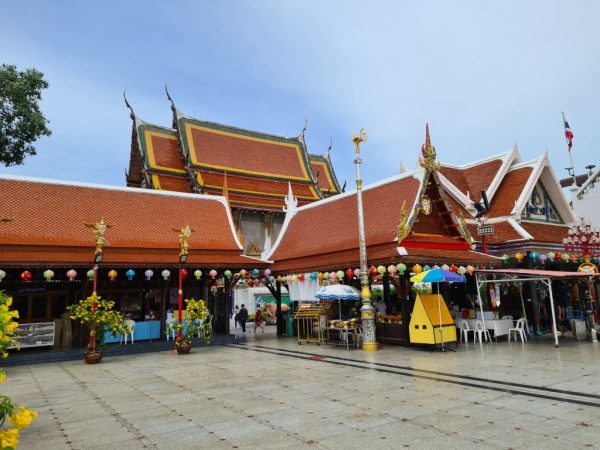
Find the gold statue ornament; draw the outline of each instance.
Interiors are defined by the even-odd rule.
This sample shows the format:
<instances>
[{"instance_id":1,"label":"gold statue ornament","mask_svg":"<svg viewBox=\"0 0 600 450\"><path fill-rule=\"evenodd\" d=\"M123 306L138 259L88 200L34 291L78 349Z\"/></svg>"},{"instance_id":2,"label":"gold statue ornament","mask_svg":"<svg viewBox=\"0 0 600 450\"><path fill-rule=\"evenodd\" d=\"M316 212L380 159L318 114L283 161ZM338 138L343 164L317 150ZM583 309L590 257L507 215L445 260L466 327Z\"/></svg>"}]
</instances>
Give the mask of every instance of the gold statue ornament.
<instances>
[{"instance_id":1,"label":"gold statue ornament","mask_svg":"<svg viewBox=\"0 0 600 450\"><path fill-rule=\"evenodd\" d=\"M426 137L425 142L422 147L422 155L419 159L419 163L422 168L434 171L440 169L440 163L436 159L436 149L432 146L430 138L428 123L426 125Z\"/></svg>"},{"instance_id":2,"label":"gold statue ornament","mask_svg":"<svg viewBox=\"0 0 600 450\"><path fill-rule=\"evenodd\" d=\"M404 201L401 208L400 213L400 222L397 228L398 243L400 243L407 237L410 232L410 227L409 229L408 223L409 215L407 211L406 202Z\"/></svg>"},{"instance_id":3,"label":"gold statue ornament","mask_svg":"<svg viewBox=\"0 0 600 450\"><path fill-rule=\"evenodd\" d=\"M102 217L100 221L94 224L89 224L85 223L84 225L89 228L93 229L92 233L94 234L95 238L95 243L96 247L95 252L96 255L103 253L103 245L110 245L104 235L108 229L112 228L112 225L106 223Z\"/></svg>"},{"instance_id":4,"label":"gold statue ornament","mask_svg":"<svg viewBox=\"0 0 600 450\"><path fill-rule=\"evenodd\" d=\"M193 231L189 226L190 225L186 225L180 229L172 229L177 233L178 233L180 245L180 256L187 255L189 252L189 240Z\"/></svg>"}]
</instances>

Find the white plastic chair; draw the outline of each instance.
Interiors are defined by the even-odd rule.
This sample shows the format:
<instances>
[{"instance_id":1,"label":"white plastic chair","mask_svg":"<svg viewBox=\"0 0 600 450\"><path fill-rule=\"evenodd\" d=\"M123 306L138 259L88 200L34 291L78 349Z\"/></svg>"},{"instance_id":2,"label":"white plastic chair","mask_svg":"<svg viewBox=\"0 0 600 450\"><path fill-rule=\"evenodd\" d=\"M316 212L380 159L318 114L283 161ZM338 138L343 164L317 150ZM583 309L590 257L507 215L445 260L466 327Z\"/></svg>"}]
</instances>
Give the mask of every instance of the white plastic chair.
<instances>
[{"instance_id":1,"label":"white plastic chair","mask_svg":"<svg viewBox=\"0 0 600 450\"><path fill-rule=\"evenodd\" d=\"M166 328L166 334L167 342L169 339L169 335L171 335L172 339L175 340L175 328L176 320L171 316L166 319L166 324L165 322Z\"/></svg>"},{"instance_id":2,"label":"white plastic chair","mask_svg":"<svg viewBox=\"0 0 600 450\"><path fill-rule=\"evenodd\" d=\"M470 332L474 332L474 343L475 341L475 330L471 328L470 329L469 323L465 320L461 320L459 325L460 329L460 336L461 342L465 342L468 343L468 337Z\"/></svg>"},{"instance_id":3,"label":"white plastic chair","mask_svg":"<svg viewBox=\"0 0 600 450\"><path fill-rule=\"evenodd\" d=\"M508 340L510 343L512 333L514 332L515 334L515 342L517 339L517 334L520 336L522 343L527 342L527 339L526 334L524 328L525 322L523 318L519 319L518 318L515 328L510 328L508 331Z\"/></svg>"},{"instance_id":4,"label":"white plastic chair","mask_svg":"<svg viewBox=\"0 0 600 450\"><path fill-rule=\"evenodd\" d=\"M474 343L478 337L480 343L484 343L483 342L482 336L486 341L491 341L491 336L488 330L484 328L483 323L480 319L475 322L474 337Z\"/></svg>"},{"instance_id":5,"label":"white plastic chair","mask_svg":"<svg viewBox=\"0 0 600 450\"><path fill-rule=\"evenodd\" d=\"M501 317L501 320L513 320L513 316L511 315L505 315Z\"/></svg>"},{"instance_id":6,"label":"white plastic chair","mask_svg":"<svg viewBox=\"0 0 600 450\"><path fill-rule=\"evenodd\" d=\"M124 321L124 322L126 326L126 330L125 331L121 337L121 343L122 345L124 339L125 346L127 343L127 339L129 335L131 338L131 342L133 345L134 341L134 336L133 338L136 321L129 319L128 319ZM127 333L129 329L130 333Z\"/></svg>"}]
</instances>

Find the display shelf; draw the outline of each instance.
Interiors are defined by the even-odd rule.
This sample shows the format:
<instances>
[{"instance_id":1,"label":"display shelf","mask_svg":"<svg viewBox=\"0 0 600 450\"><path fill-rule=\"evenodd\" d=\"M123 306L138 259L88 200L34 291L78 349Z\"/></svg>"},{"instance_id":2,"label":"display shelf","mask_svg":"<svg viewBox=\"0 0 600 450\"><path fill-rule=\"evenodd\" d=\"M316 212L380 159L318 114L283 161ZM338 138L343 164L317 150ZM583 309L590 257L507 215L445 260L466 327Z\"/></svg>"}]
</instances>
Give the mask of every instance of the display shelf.
<instances>
[{"instance_id":1,"label":"display shelf","mask_svg":"<svg viewBox=\"0 0 600 450\"><path fill-rule=\"evenodd\" d=\"M21 324L14 330L14 339L18 344L20 349L26 348L46 346L50 346L54 345L55 327L55 322L44 322L42 323L33 323ZM8 346L9 349L15 348L15 346Z\"/></svg>"}]
</instances>

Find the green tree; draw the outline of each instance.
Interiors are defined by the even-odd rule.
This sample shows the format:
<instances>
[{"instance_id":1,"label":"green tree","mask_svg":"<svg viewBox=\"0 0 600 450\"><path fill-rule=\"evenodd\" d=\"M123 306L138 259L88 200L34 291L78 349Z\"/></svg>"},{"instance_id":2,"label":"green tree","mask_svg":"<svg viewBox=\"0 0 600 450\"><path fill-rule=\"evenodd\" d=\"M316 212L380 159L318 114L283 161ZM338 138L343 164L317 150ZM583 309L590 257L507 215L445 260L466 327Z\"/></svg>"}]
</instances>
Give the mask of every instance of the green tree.
<instances>
[{"instance_id":1,"label":"green tree","mask_svg":"<svg viewBox=\"0 0 600 450\"><path fill-rule=\"evenodd\" d=\"M0 163L6 166L21 165L26 155L35 155L36 151L32 143L42 136L49 136L51 132L46 125L48 121L41 112L39 105L42 90L48 88L48 82L44 80L42 73L34 69L28 69L24 71L18 71L16 66L3 64L0 68Z\"/></svg>"}]
</instances>

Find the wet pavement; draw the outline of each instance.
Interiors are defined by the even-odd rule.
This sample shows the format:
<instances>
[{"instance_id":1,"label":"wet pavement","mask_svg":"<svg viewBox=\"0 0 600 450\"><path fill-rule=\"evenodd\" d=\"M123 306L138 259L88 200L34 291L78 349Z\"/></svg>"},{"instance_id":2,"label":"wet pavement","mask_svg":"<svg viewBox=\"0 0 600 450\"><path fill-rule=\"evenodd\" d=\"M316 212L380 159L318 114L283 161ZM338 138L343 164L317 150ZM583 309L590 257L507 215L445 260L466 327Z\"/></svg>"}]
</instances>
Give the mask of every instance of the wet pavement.
<instances>
[{"instance_id":1,"label":"wet pavement","mask_svg":"<svg viewBox=\"0 0 600 450\"><path fill-rule=\"evenodd\" d=\"M190 355L181 356L168 351L110 357L95 367L78 361L7 367L8 378L1 389L16 402L38 410L41 419L22 434L22 449L141 448L177 449L222 448L314 448L331 449L378 448L526 448L563 449L600 447L600 344L562 340L558 350L547 339L524 344L512 342L461 345L458 352L437 352L388 346L375 353L327 345L305 344L299 346L295 340L275 337L272 325L262 334L247 333L247 341L220 346L193 349Z\"/></svg>"}]
</instances>

